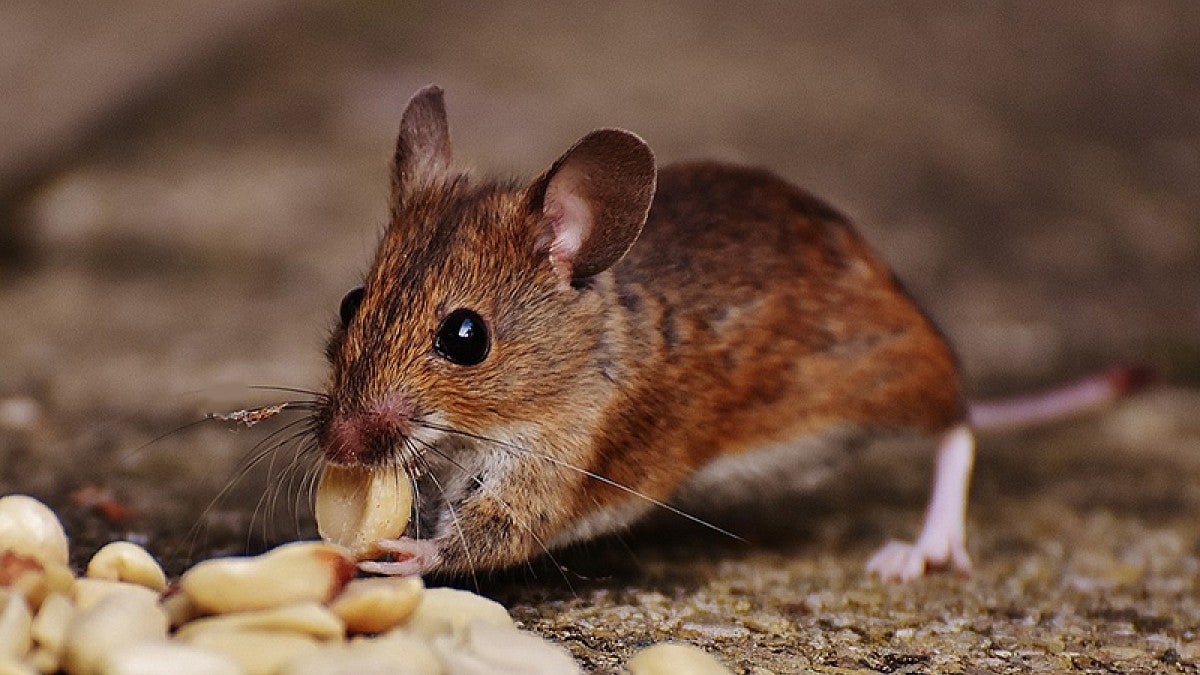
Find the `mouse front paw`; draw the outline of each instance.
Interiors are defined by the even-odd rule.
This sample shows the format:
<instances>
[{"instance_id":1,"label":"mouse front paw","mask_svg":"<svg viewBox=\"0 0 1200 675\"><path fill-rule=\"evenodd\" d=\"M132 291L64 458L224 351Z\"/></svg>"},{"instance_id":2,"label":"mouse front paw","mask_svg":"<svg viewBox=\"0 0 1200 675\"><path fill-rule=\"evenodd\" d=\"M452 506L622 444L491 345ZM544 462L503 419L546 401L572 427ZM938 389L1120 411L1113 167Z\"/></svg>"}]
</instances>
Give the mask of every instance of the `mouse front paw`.
<instances>
[{"instance_id":1,"label":"mouse front paw","mask_svg":"<svg viewBox=\"0 0 1200 675\"><path fill-rule=\"evenodd\" d=\"M383 554L388 555L393 560L375 560L363 561L358 564L359 569L368 573L390 576L419 576L435 567L440 560L439 546L431 541L404 537L399 539L380 540L377 544Z\"/></svg>"},{"instance_id":2,"label":"mouse front paw","mask_svg":"<svg viewBox=\"0 0 1200 675\"><path fill-rule=\"evenodd\" d=\"M887 543L871 557L867 564L867 572L878 575L883 581L907 581L917 578L930 571L948 569L965 575L970 573L972 566L964 541L948 539L936 540L921 538L915 543L902 542L894 540Z\"/></svg>"}]
</instances>

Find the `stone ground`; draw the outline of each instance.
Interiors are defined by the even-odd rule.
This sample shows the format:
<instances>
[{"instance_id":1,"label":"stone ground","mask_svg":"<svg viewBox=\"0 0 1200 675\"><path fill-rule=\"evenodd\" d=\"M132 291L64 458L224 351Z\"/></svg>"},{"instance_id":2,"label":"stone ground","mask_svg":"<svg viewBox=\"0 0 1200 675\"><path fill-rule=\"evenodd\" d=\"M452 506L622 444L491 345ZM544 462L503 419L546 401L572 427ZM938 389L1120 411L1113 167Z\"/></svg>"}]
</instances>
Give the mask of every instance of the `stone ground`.
<instances>
[{"instance_id":1,"label":"stone ground","mask_svg":"<svg viewBox=\"0 0 1200 675\"><path fill-rule=\"evenodd\" d=\"M289 0L205 4L119 0L99 9L21 1L0 6L3 142L0 167L0 491L37 494L65 515L79 561L111 537L134 536L178 570L193 560L311 535L302 479L313 458L286 446L241 476L259 441L286 422L239 431L204 422L162 437L210 412L270 402L284 395L250 386L321 387L321 346L341 296L365 269L385 213L387 159L403 100L428 81L445 86L458 156L486 169L532 174L592 127L621 126L641 132L662 159L714 157L770 166L849 212L956 343L974 393L992 395L1027 390L1127 360L1147 361L1165 372L1168 383L1096 417L982 439L968 525L977 569L969 580L941 574L908 585L884 586L862 575L864 560L888 537L913 535L928 490L929 454L883 448L867 452L821 488L724 512L719 522L748 538L736 543L671 517L524 570L478 580L527 626L564 642L589 669L611 673L638 646L667 639L688 640L716 653L738 672L1200 672L1200 223L1200 5L1185 1L1069 4L911 2L899 8L869 3L558 3L538 8L512 1L409 5L347 1L335 9ZM118 522L98 516L80 493L111 491L134 515Z\"/></svg>"}]
</instances>

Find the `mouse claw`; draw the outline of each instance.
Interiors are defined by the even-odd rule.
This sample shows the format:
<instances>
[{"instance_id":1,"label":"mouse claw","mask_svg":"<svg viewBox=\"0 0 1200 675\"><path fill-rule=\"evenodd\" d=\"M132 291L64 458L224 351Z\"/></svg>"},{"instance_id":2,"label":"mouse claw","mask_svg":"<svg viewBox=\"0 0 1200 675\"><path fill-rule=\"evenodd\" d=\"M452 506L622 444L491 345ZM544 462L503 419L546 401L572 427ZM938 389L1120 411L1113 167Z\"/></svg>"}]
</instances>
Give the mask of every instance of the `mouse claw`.
<instances>
[{"instance_id":1,"label":"mouse claw","mask_svg":"<svg viewBox=\"0 0 1200 675\"><path fill-rule=\"evenodd\" d=\"M399 539L390 539L380 540L377 545L382 554L388 554L399 559L390 561L363 561L358 564L359 569L364 572L389 576L418 576L432 569L440 561L439 547L431 541L404 537Z\"/></svg>"}]
</instances>

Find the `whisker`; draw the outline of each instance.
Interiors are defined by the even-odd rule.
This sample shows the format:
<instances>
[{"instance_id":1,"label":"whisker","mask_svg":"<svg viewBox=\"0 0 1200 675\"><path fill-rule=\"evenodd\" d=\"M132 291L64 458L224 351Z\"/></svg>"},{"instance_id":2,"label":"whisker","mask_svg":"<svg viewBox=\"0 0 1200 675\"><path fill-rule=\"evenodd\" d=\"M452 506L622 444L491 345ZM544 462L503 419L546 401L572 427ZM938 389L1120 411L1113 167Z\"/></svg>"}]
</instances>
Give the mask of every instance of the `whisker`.
<instances>
[{"instance_id":1,"label":"whisker","mask_svg":"<svg viewBox=\"0 0 1200 675\"><path fill-rule=\"evenodd\" d=\"M420 493L414 470L410 468L407 462L401 457L392 459L392 465L399 468L395 475L397 480L394 490L398 491L405 489L410 489L412 497L412 508L410 512L410 522L415 524L413 526L414 533L418 528L418 522L413 519L419 517L420 501ZM407 481L407 487L403 489L399 483L402 471L404 479ZM419 515L414 517L413 512ZM400 536L405 535L401 531Z\"/></svg>"},{"instance_id":2,"label":"whisker","mask_svg":"<svg viewBox=\"0 0 1200 675\"><path fill-rule=\"evenodd\" d=\"M300 438L291 455L290 461L284 471L284 475L287 476L287 494L294 495L298 494L297 478L301 476L300 466L301 454L305 444L312 440L308 438ZM298 538L300 533L299 505L298 498L293 498L291 508L294 536Z\"/></svg>"},{"instance_id":3,"label":"whisker","mask_svg":"<svg viewBox=\"0 0 1200 675\"><path fill-rule=\"evenodd\" d=\"M463 546L464 554L467 558L468 566L476 592L481 592L473 558L470 551L470 547L462 528L458 514L441 483L433 472L429 472L429 476L441 494L451 515L454 527L457 533L459 539ZM415 453L415 449L406 442L406 446Z\"/></svg>"},{"instance_id":4,"label":"whisker","mask_svg":"<svg viewBox=\"0 0 1200 675\"><path fill-rule=\"evenodd\" d=\"M310 411L317 410L329 397L321 392L295 388L251 386L250 389L263 389L303 394L314 398L310 399L287 400L258 408L226 413L211 412L198 419L193 420L179 426L119 455L120 462L130 461L149 447L177 434L181 433L213 420L242 422L247 427L271 417L285 410ZM254 412L274 410L260 419L249 419Z\"/></svg>"},{"instance_id":5,"label":"whisker","mask_svg":"<svg viewBox=\"0 0 1200 675\"><path fill-rule=\"evenodd\" d=\"M287 466L276 479L275 467L279 454L289 446L309 433L309 428L303 428L274 445L264 454L269 454L270 459L267 470L267 489L260 498L251 519L251 526L248 530L248 535L253 529L253 524L261 512L263 517L262 524L262 536L265 541L270 541L274 538L273 533L274 517L278 510L278 502L284 486L284 477L288 472Z\"/></svg>"},{"instance_id":6,"label":"whisker","mask_svg":"<svg viewBox=\"0 0 1200 675\"><path fill-rule=\"evenodd\" d=\"M309 438L298 448L294 460L300 474L299 486L294 490L293 509L293 521L295 532L297 537L301 536L301 529L300 516L303 498L306 493L312 497L315 489L320 461L311 461L309 456L317 447L316 438Z\"/></svg>"},{"instance_id":7,"label":"whisker","mask_svg":"<svg viewBox=\"0 0 1200 675\"><path fill-rule=\"evenodd\" d=\"M296 399L282 401L278 404L289 410L297 410L312 411L321 408L321 402L312 400Z\"/></svg>"},{"instance_id":8,"label":"whisker","mask_svg":"<svg viewBox=\"0 0 1200 675\"><path fill-rule=\"evenodd\" d=\"M305 479L301 487L302 493L307 495L308 506L310 510L315 510L316 491L323 466L318 456L307 468ZM300 499L300 494L298 494L296 499Z\"/></svg>"},{"instance_id":9,"label":"whisker","mask_svg":"<svg viewBox=\"0 0 1200 675\"><path fill-rule=\"evenodd\" d=\"M684 518L692 522L742 542L747 541L740 536L671 505L595 472L582 468L560 459L500 440L424 421L414 419L413 422L427 428L490 443L514 452L519 452L576 472L587 477L623 491L633 496L644 500L657 507Z\"/></svg>"},{"instance_id":10,"label":"whisker","mask_svg":"<svg viewBox=\"0 0 1200 675\"><path fill-rule=\"evenodd\" d=\"M315 401L326 401L330 397L326 393L314 390L292 387L264 385L249 385L247 388L255 390L261 390L303 394L314 397Z\"/></svg>"},{"instance_id":11,"label":"whisker","mask_svg":"<svg viewBox=\"0 0 1200 675\"><path fill-rule=\"evenodd\" d=\"M422 502L419 482L415 476L410 476L410 482L413 493L413 500L412 529L415 539L419 539L421 532L421 506ZM422 462L424 466L425 472L429 471L428 463ZM417 452L409 453L419 459L421 459Z\"/></svg>"},{"instance_id":12,"label":"whisker","mask_svg":"<svg viewBox=\"0 0 1200 675\"><path fill-rule=\"evenodd\" d=\"M406 440L399 457L390 457L390 461L400 466L404 472L412 492L412 512L410 516L411 529L415 535L420 535L421 496L417 473L409 468L408 459L422 460L421 456L415 451L410 440ZM425 471L429 471L429 467L426 462L422 462ZM397 485L397 491L401 487Z\"/></svg>"},{"instance_id":13,"label":"whisker","mask_svg":"<svg viewBox=\"0 0 1200 675\"><path fill-rule=\"evenodd\" d=\"M240 467L235 470L224 486L209 502L198 518L189 535L190 542L188 552L189 559L194 552L203 523L216 507L249 472L278 446L272 446L259 450L265 445L272 442L275 438L300 424L308 422L309 426L301 430L298 434L311 433L311 418L305 417L291 422L272 432L254 445L247 453L248 459L243 460Z\"/></svg>"},{"instance_id":14,"label":"whisker","mask_svg":"<svg viewBox=\"0 0 1200 675\"><path fill-rule=\"evenodd\" d=\"M420 520L420 508L421 502L419 481L414 480L412 483L414 494L414 526L413 524L414 539L420 539L421 531ZM415 451L415 449L408 452L414 461L419 462L424 473L430 473L432 469L424 455ZM411 447L411 442L407 442L406 446Z\"/></svg>"},{"instance_id":15,"label":"whisker","mask_svg":"<svg viewBox=\"0 0 1200 675\"><path fill-rule=\"evenodd\" d=\"M120 455L120 461L127 462L131 460L147 448L170 437L210 421L210 417L206 415L205 417L184 424L153 439L131 450L126 451Z\"/></svg>"}]
</instances>

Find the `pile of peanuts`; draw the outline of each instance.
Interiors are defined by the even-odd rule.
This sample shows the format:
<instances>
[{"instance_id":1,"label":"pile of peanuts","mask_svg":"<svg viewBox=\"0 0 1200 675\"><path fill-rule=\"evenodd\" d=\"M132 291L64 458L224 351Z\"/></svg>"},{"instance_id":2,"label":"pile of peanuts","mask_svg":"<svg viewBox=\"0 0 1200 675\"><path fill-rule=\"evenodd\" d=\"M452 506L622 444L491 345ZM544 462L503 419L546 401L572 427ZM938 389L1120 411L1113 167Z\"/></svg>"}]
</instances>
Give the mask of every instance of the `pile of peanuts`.
<instances>
[{"instance_id":1,"label":"pile of peanuts","mask_svg":"<svg viewBox=\"0 0 1200 675\"><path fill-rule=\"evenodd\" d=\"M68 542L60 522L49 508L31 497L11 495L0 498L0 675L30 675L65 672L71 675L146 675L164 673L187 675L313 675L375 673L429 675L533 673L562 674L582 672L565 649L529 632L519 630L502 605L470 592L446 588L426 588L419 578L356 578L356 558L341 545L309 541L287 543L259 556L220 558L197 563L171 585L152 555L130 542L113 542L97 552L78 579L68 565ZM635 655L626 665L631 675L686 674L728 674L728 670L699 649L681 644L658 644Z\"/></svg>"}]
</instances>

